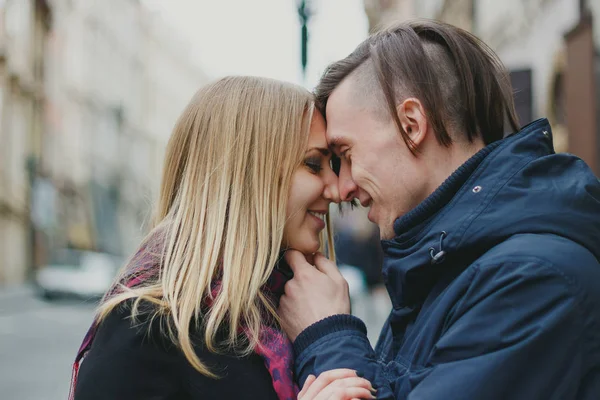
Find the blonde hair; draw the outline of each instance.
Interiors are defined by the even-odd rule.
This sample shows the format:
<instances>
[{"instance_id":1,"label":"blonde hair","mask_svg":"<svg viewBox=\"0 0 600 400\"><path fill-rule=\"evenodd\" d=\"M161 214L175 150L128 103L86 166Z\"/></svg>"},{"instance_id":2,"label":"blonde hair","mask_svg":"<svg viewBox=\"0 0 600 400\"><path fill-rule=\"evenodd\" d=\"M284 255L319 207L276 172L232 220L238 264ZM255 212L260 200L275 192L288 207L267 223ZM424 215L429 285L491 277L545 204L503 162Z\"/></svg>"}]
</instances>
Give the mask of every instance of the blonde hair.
<instances>
[{"instance_id":1,"label":"blonde hair","mask_svg":"<svg viewBox=\"0 0 600 400\"><path fill-rule=\"evenodd\" d=\"M267 281L280 257L289 191L293 174L301 164L306 150L314 106L312 95L306 90L295 85L265 78L249 77L226 77L204 87L195 95L177 122L167 148L157 212L152 230L144 241L138 254L145 252L155 257L158 270L155 278L142 280L141 284L129 289L122 284L140 258L134 256L116 279L120 284L118 293L106 296L98 310L97 321L101 321L124 300L133 299L132 316L139 315L140 300L155 303L152 317L167 317L168 323L164 332L172 342L180 348L192 366L206 376L216 377L196 355L189 332L192 327L201 328L208 351L218 352L222 344L248 355L258 345L261 324L266 316L278 322L275 308L260 289ZM334 256L329 222L326 232L329 255ZM216 335L221 327L227 327L228 336L224 341L218 342ZM212 299L211 287L217 277L221 282L220 289ZM213 300L210 308L202 307L205 298ZM247 340L238 334L242 326L247 335Z\"/></svg>"}]
</instances>

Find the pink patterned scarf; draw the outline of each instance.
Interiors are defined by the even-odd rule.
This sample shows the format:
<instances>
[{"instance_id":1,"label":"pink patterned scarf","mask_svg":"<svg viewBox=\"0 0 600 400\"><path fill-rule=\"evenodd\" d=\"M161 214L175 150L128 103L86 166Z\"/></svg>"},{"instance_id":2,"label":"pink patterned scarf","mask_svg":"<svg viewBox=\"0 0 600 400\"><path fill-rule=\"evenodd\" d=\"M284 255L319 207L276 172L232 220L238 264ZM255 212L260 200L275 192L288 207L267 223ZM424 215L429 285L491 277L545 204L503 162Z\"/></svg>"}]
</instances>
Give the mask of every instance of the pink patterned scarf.
<instances>
[{"instance_id":1,"label":"pink patterned scarf","mask_svg":"<svg viewBox=\"0 0 600 400\"><path fill-rule=\"evenodd\" d=\"M298 386L294 383L293 370L293 349L291 343L285 334L279 328L265 323L261 329L259 342L254 352L263 358L266 367L270 373L274 389L280 400L295 400L299 392ZM128 287L134 287L155 276L157 271L157 262L151 262L152 257L143 246L138 252L131 263L132 267L130 274L122 280L123 284ZM85 336L76 356L73 366L69 400L74 400L74 396L79 368L85 356L91 347L99 326L98 321L94 321ZM284 290L284 286L290 275L285 266L275 268L267 283L263 288L264 292L277 304ZM119 292L119 286L113 286L104 297L108 298ZM219 289L220 282L214 282L213 287L213 299Z\"/></svg>"}]
</instances>

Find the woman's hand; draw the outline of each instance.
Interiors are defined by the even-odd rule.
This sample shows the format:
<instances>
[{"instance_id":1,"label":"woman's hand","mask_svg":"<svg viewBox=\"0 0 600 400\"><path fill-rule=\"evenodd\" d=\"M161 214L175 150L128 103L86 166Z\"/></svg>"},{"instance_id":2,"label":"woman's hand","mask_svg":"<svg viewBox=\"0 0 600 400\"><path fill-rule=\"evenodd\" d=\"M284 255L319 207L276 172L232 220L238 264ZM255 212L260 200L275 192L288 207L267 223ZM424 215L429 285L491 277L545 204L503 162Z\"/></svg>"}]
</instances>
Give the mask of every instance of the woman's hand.
<instances>
[{"instance_id":1,"label":"woman's hand","mask_svg":"<svg viewBox=\"0 0 600 400\"><path fill-rule=\"evenodd\" d=\"M298 400L346 400L373 399L377 398L373 394L375 391L369 381L363 378L357 376L356 371L348 369L336 369L321 373L318 378L310 374L298 396Z\"/></svg>"}]
</instances>

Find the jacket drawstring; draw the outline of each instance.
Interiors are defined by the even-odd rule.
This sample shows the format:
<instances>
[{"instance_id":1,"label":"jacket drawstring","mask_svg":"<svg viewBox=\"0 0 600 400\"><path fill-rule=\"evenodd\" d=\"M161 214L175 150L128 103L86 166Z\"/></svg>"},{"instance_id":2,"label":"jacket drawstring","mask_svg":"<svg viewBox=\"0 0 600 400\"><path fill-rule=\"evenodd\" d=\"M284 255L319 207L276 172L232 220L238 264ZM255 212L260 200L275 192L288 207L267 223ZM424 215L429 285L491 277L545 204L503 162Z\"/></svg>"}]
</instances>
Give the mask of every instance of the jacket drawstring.
<instances>
[{"instance_id":1,"label":"jacket drawstring","mask_svg":"<svg viewBox=\"0 0 600 400\"><path fill-rule=\"evenodd\" d=\"M429 249L429 253L431 258L431 264L435 265L443 262L445 258L446 254L446 253L443 249L443 240L447 235L446 231L442 231L440 236L439 249L437 253L435 248L434 247L430 247Z\"/></svg>"}]
</instances>

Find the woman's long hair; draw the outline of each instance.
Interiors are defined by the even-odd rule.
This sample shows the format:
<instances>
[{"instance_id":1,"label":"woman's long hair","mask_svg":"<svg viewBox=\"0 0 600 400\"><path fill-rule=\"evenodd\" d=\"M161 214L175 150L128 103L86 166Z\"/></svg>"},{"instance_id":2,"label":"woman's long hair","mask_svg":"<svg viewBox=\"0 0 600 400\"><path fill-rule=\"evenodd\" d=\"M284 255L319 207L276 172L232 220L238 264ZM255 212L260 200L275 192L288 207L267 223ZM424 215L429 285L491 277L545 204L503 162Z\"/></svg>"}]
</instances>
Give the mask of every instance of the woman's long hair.
<instances>
[{"instance_id":1,"label":"woman's long hair","mask_svg":"<svg viewBox=\"0 0 600 400\"><path fill-rule=\"evenodd\" d=\"M307 145L314 104L311 94L302 87L266 78L248 77L226 77L204 87L192 99L175 126L167 148L157 211L153 228L142 244L142 249L130 260L116 280L118 285L131 275L131 270L148 271L146 267L139 269L141 263L147 263L151 273L145 273L141 283L129 289L121 284L118 291L106 296L98 309L97 320L101 321L124 300L133 299L132 316L139 315L140 300L154 303L152 318L168 318L169 324L161 324L167 337L181 349L192 366L206 376L216 377L196 355L189 330L201 329L208 350L216 352L224 345L247 354L256 347L265 315L278 322L275 307L260 289L266 283L280 256L287 205L292 176L303 160ZM333 255L330 224L327 228L329 254ZM227 333L225 341L218 341L216 335L223 327ZM221 284L215 295L212 286L217 278ZM212 307L201 307L208 297ZM242 327L248 335L238 335Z\"/></svg>"}]
</instances>

